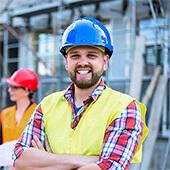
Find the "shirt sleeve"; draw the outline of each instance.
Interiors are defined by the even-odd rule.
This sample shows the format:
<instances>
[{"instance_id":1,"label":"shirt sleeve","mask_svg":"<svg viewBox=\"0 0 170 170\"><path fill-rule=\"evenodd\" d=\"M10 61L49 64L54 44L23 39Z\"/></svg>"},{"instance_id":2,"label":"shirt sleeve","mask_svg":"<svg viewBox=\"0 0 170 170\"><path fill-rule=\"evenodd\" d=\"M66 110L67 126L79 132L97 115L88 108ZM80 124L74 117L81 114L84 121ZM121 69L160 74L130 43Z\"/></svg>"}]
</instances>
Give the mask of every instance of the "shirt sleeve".
<instances>
[{"instance_id":1,"label":"shirt sleeve","mask_svg":"<svg viewBox=\"0 0 170 170\"><path fill-rule=\"evenodd\" d=\"M103 170L121 170L128 169L128 167L132 159L137 148L139 142L142 136L143 123L142 119L141 112L137 104L133 100L133 102L129 104L125 110L111 123L106 131L104 138L103 146L101 155L100 156L99 160L97 163L99 167Z\"/></svg>"},{"instance_id":2,"label":"shirt sleeve","mask_svg":"<svg viewBox=\"0 0 170 170\"><path fill-rule=\"evenodd\" d=\"M45 146L45 132L44 121L42 112L41 105L38 105L33 114L27 126L19 139L16 144L14 149L13 158L14 161L22 154L24 150L30 147L32 147L31 141L33 137L33 135L36 135L44 146Z\"/></svg>"}]
</instances>

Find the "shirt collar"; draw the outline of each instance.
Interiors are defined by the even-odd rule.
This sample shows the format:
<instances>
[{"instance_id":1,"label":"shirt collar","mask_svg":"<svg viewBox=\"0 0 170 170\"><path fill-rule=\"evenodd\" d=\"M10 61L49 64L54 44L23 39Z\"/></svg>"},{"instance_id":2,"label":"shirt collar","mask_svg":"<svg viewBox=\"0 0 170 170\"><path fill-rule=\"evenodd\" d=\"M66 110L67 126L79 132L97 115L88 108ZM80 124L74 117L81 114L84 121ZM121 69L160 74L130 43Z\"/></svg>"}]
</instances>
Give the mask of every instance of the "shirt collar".
<instances>
[{"instance_id":1,"label":"shirt collar","mask_svg":"<svg viewBox=\"0 0 170 170\"><path fill-rule=\"evenodd\" d=\"M103 79L101 79L99 83L92 93L91 94L88 99L83 102L86 103L90 100L93 100L91 101L95 102L102 92L106 87L106 86ZM69 103L70 101L73 102L74 100L73 101L74 91L74 83L71 83L68 87L65 93L64 92L64 96Z\"/></svg>"}]
</instances>

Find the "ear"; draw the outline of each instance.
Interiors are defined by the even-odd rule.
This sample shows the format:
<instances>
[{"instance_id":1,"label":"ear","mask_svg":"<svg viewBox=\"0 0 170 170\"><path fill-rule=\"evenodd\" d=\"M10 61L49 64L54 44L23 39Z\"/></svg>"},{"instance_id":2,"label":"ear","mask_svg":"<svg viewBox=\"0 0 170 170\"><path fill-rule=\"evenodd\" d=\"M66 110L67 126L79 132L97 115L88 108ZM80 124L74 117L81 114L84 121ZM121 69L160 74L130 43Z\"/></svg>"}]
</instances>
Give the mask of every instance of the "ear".
<instances>
[{"instance_id":1,"label":"ear","mask_svg":"<svg viewBox=\"0 0 170 170\"><path fill-rule=\"evenodd\" d=\"M28 89L25 89L25 92L26 96L29 96L29 92L30 93Z\"/></svg>"},{"instance_id":2,"label":"ear","mask_svg":"<svg viewBox=\"0 0 170 170\"><path fill-rule=\"evenodd\" d=\"M67 55L64 56L65 65L65 69L68 70L68 66Z\"/></svg>"},{"instance_id":3,"label":"ear","mask_svg":"<svg viewBox=\"0 0 170 170\"><path fill-rule=\"evenodd\" d=\"M109 56L108 55L104 55L104 65L103 68L105 72L108 68L109 62Z\"/></svg>"}]
</instances>

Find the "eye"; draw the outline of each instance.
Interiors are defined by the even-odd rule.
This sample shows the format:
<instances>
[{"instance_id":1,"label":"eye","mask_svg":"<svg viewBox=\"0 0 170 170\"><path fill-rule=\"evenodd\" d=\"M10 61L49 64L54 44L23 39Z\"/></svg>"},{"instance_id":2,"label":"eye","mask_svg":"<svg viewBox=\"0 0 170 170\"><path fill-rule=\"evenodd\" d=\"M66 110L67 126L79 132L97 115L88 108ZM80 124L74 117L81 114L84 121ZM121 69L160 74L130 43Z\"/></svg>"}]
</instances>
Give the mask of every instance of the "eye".
<instances>
[{"instance_id":1,"label":"eye","mask_svg":"<svg viewBox=\"0 0 170 170\"><path fill-rule=\"evenodd\" d=\"M97 57L97 55L91 54L89 54L88 57L90 59L96 59Z\"/></svg>"},{"instance_id":2,"label":"eye","mask_svg":"<svg viewBox=\"0 0 170 170\"><path fill-rule=\"evenodd\" d=\"M72 55L70 55L70 58L73 59L78 59L80 56L76 54Z\"/></svg>"}]
</instances>

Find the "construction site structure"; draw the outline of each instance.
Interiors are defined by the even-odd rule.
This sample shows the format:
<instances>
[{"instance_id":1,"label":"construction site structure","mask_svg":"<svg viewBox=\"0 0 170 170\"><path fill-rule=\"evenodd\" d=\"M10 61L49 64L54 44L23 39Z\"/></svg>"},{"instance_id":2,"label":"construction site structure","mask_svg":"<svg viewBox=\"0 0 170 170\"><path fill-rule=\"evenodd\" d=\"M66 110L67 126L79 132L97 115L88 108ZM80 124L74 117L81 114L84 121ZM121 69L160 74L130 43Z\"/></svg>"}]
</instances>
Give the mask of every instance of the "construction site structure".
<instances>
[{"instance_id":1,"label":"construction site structure","mask_svg":"<svg viewBox=\"0 0 170 170\"><path fill-rule=\"evenodd\" d=\"M40 102L43 97L55 91L62 90L66 88L70 82L70 80L65 69L63 56L59 52L62 35L66 27L75 20L81 17L94 17L101 21L108 29L112 37L114 49L113 55L110 60L109 70L104 75L105 82L114 89L127 93L140 100L147 105L147 122L149 129L149 134L143 148L143 160L141 164L132 164L130 170L166 170L170 169L170 143L170 0L35 0L6 0L0 0L0 75L0 110L12 104L8 98L7 85L5 79L15 71L20 68L32 68L37 72L40 78L39 88L35 97L36 102Z\"/></svg>"}]
</instances>

